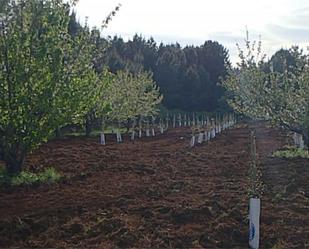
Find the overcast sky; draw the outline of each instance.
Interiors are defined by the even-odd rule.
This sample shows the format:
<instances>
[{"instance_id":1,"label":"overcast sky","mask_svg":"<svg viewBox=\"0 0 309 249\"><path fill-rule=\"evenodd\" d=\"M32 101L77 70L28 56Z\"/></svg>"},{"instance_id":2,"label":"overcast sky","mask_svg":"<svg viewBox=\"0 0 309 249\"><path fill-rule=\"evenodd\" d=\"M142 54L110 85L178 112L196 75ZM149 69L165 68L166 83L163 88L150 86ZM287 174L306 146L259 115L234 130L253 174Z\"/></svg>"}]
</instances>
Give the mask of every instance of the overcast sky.
<instances>
[{"instance_id":1,"label":"overcast sky","mask_svg":"<svg viewBox=\"0 0 309 249\"><path fill-rule=\"evenodd\" d=\"M118 3L121 3L121 8L107 28L103 31L103 35L108 35L112 36L117 35L121 36L125 39L131 38L135 33L140 34L147 38L151 36L159 43L172 43L179 42L182 46L189 45L199 45L203 44L205 40L216 40L229 50L231 60L234 62L237 60L237 54L236 43L243 43L247 26L252 40L257 39L261 36L263 52L270 56L277 50L281 48L288 48L292 45L298 45L305 48L309 45L309 0L80 0L76 8L78 18L81 22L88 16L88 23L92 26L100 26L105 17L113 10Z\"/></svg>"}]
</instances>

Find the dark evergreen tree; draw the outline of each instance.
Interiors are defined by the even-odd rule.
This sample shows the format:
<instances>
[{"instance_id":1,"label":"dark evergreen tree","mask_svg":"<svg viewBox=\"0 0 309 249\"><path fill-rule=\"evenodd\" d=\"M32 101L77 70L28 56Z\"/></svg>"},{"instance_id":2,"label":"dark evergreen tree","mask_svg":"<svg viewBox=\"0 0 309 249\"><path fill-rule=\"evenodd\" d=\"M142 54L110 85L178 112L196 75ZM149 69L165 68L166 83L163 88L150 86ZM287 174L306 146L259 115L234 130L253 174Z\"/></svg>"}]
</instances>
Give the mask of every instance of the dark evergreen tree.
<instances>
[{"instance_id":1,"label":"dark evergreen tree","mask_svg":"<svg viewBox=\"0 0 309 249\"><path fill-rule=\"evenodd\" d=\"M100 37L98 31L92 31L92 35L96 41L98 52L100 47L108 48L103 51L101 57L97 55L95 64L97 71L101 71L104 66L108 66L111 72L115 73L120 70L126 70L136 74L142 71L148 71L152 73L154 79L160 87L161 92L164 96L162 104L168 109L178 109L186 111L207 111L212 112L228 108L224 100L224 91L220 84L221 78L224 78L230 65L228 57L228 51L216 41L207 41L201 46L189 46L182 48L178 43L166 45L162 43L158 46L152 37L147 40L139 35L135 35L131 40L125 41L120 37L116 36L108 40Z\"/></svg>"}]
</instances>

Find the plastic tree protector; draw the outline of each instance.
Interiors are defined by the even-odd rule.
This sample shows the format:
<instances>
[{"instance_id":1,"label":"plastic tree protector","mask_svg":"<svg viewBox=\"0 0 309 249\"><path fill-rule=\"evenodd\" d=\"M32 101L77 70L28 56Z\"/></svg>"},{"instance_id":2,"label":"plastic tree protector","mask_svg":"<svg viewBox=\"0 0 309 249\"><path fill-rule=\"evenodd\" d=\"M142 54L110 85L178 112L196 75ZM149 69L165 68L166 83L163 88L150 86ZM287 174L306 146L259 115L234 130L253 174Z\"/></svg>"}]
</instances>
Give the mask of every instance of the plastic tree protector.
<instances>
[{"instance_id":1,"label":"plastic tree protector","mask_svg":"<svg viewBox=\"0 0 309 249\"><path fill-rule=\"evenodd\" d=\"M250 198L249 209L249 246L253 249L258 249L259 247L259 237L260 209L260 199L258 198Z\"/></svg>"},{"instance_id":2,"label":"plastic tree protector","mask_svg":"<svg viewBox=\"0 0 309 249\"><path fill-rule=\"evenodd\" d=\"M100 135L100 144L102 145L106 145L105 136L104 132L101 132Z\"/></svg>"}]
</instances>

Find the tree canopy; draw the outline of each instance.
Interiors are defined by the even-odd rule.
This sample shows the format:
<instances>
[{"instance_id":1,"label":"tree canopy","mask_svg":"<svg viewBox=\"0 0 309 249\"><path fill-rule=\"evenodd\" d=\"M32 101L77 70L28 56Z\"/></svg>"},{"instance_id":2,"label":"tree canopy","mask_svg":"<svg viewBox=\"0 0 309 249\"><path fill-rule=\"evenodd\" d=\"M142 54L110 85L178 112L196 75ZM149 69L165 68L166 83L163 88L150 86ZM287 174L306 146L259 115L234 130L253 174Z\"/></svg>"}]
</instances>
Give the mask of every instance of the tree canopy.
<instances>
[{"instance_id":1,"label":"tree canopy","mask_svg":"<svg viewBox=\"0 0 309 249\"><path fill-rule=\"evenodd\" d=\"M161 102L162 98L159 92L159 88L157 87L150 74L145 72L136 74L134 75L126 71L118 71L112 82L109 86L107 90L107 100L110 105L110 111L106 115L108 119L115 121L122 122L140 117L145 117L154 116L157 112L157 105Z\"/></svg>"},{"instance_id":2,"label":"tree canopy","mask_svg":"<svg viewBox=\"0 0 309 249\"><path fill-rule=\"evenodd\" d=\"M302 51L295 46L289 50L279 50L266 64L264 61L265 56L261 56L261 44L252 43L248 39L246 42L245 51L240 49L239 56L241 60L237 69L230 70L229 75L223 83L228 91L229 97L228 101L234 110L247 116L256 119L265 119L303 135L307 144L309 139L309 124L308 120L309 114L309 64L308 55L304 55Z\"/></svg>"},{"instance_id":3,"label":"tree canopy","mask_svg":"<svg viewBox=\"0 0 309 249\"><path fill-rule=\"evenodd\" d=\"M26 153L38 146L42 141L46 141L56 129L70 123L82 122L89 109L94 106L105 82L98 75L93 68L92 55L95 48L91 41L87 27L83 27L79 33L73 38L68 31L70 5L59 0L40 1L36 0L28 0L26 1L7 1L2 10L0 25L0 106L1 113L0 118L0 157L7 162L8 170L14 172L19 171L24 160Z\"/></svg>"}]
</instances>

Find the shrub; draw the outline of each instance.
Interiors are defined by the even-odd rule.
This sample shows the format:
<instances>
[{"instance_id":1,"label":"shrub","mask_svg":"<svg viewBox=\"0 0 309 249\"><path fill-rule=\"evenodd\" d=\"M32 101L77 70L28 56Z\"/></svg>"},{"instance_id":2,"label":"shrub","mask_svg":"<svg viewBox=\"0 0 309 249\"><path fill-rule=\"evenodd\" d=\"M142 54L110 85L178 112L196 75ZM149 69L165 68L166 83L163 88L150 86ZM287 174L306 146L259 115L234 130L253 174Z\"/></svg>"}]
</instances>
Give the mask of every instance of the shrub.
<instances>
[{"instance_id":1,"label":"shrub","mask_svg":"<svg viewBox=\"0 0 309 249\"><path fill-rule=\"evenodd\" d=\"M280 150L273 153L274 158L275 157L288 158L304 158L309 159L309 151L303 149L292 147L289 148L284 150Z\"/></svg>"},{"instance_id":2,"label":"shrub","mask_svg":"<svg viewBox=\"0 0 309 249\"><path fill-rule=\"evenodd\" d=\"M23 171L19 174L15 176L9 176L5 170L0 168L0 184L7 184L12 186L29 185L37 184L38 183L49 184L57 182L61 177L61 176L54 168L50 167L39 173L34 173L26 171Z\"/></svg>"}]
</instances>

